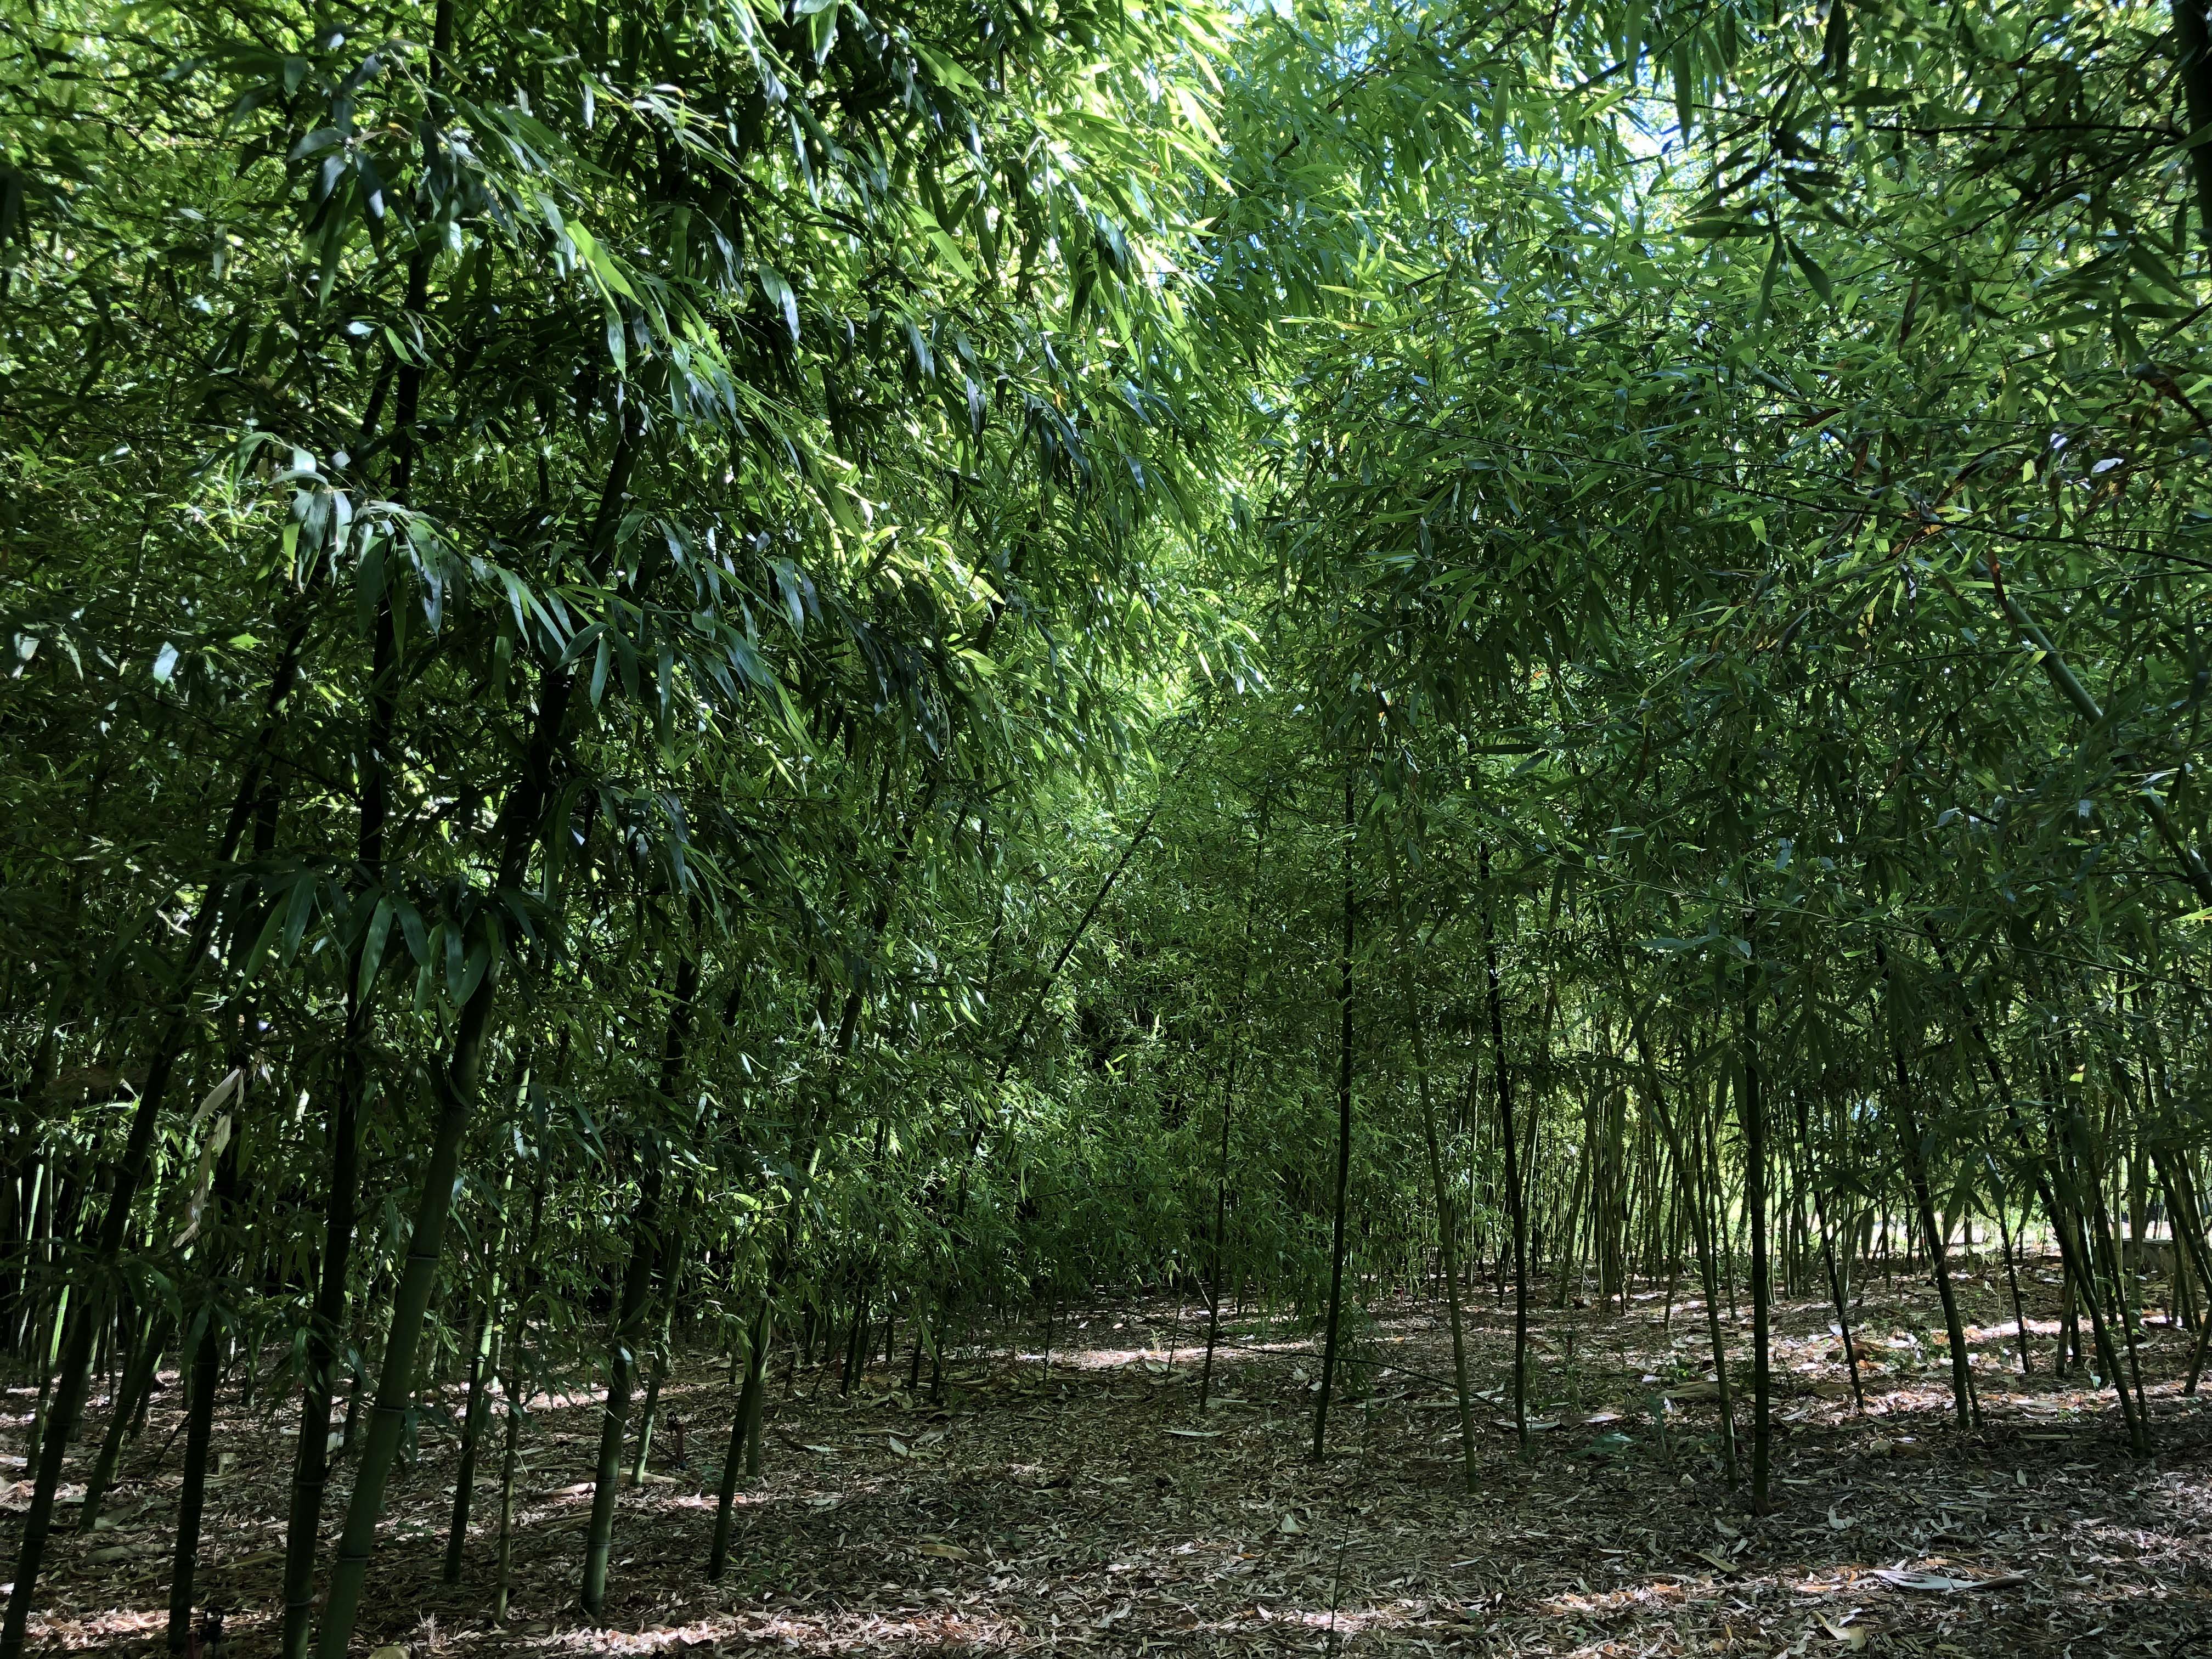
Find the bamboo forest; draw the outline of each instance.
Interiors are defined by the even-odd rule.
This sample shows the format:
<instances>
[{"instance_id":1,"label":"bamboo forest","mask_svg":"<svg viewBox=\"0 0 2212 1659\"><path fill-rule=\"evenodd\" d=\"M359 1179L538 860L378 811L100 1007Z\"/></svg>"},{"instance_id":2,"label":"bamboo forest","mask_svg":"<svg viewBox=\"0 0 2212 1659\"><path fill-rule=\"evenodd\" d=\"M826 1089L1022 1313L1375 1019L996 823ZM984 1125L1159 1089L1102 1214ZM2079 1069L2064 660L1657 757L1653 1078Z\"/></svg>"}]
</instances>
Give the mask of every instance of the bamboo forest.
<instances>
[{"instance_id":1,"label":"bamboo forest","mask_svg":"<svg viewBox=\"0 0 2212 1659\"><path fill-rule=\"evenodd\" d=\"M2182 1656L2212 1652L2212 18L2189 0L0 0L0 1651L281 1659L681 1655Z\"/></svg>"}]
</instances>

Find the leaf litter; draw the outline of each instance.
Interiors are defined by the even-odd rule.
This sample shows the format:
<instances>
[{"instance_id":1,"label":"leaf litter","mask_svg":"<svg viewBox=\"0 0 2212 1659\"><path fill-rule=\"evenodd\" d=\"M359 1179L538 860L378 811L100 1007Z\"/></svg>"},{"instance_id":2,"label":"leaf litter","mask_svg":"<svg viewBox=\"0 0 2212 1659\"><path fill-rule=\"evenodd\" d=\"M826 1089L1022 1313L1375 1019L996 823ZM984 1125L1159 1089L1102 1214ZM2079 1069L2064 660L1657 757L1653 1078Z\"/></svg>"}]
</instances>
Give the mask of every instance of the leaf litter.
<instances>
[{"instance_id":1,"label":"leaf litter","mask_svg":"<svg viewBox=\"0 0 2212 1659\"><path fill-rule=\"evenodd\" d=\"M1340 1374L1325 1463L1310 1462L1318 1356L1303 1332L1254 1316L1227 1326L1205 1411L1188 1342L1129 1355L1106 1345L1113 1316L1164 1330L1171 1304L1096 1310L1097 1344L1041 1352L1032 1325L999 1330L954 1362L938 1413L873 1373L848 1398L803 1367L772 1406L769 1472L738 1492L732 1570L718 1585L702 1577L719 1471L708 1458L659 1466L620 1499L608 1604L594 1620L575 1605L598 1402L585 1392L540 1400L524 1439L511 1618L490 1620L497 1461L481 1472L462 1583L440 1581L454 1449L428 1422L415 1465L397 1469L360 1635L373 1659L669 1653L1218 1655L1335 1651L1574 1656L2169 1654L2212 1641L2212 1418L2181 1390L2188 1333L2151 1322L2140 1343L2159 1456L2130 1460L2107 1394L2051 1374L2050 1341L2021 1378L2008 1314L1985 1291L1975 1364L1985 1420L1977 1434L1952 1425L1946 1359L1890 1342L1861 1368L1869 1412L1855 1414L1824 1304L1777 1304L1774 1508L1756 1516L1720 1471L1715 1407L1700 1389L1702 1310L1646 1296L1540 1314L1528 1416L1547 1425L1525 1460L1491 1420L1510 1376L1510 1313L1479 1297L1468 1311L1473 1381L1481 1390L1474 1495L1464 1492L1455 1425L1439 1441L1437 1411L1455 1407L1439 1308L1397 1300L1372 1306L1362 1364ZM42 1649L151 1655L161 1650L176 1469L155 1462L182 1403L173 1376L91 1538L64 1536L32 1632ZM291 1411L246 1413L227 1389L218 1440L236 1459L209 1495L201 1577L207 1603L226 1610L224 1659L275 1654ZM732 1401L724 1357L698 1352L675 1369L661 1395L694 1449L722 1443ZM1857 1320L1869 1331L1927 1323L1926 1289L1869 1279ZM351 1466L339 1462L324 1532L326 1561ZM1723 1321L1734 1358L1747 1359L1748 1323ZM12 1551L20 1521L0 1506L0 1547Z\"/></svg>"}]
</instances>

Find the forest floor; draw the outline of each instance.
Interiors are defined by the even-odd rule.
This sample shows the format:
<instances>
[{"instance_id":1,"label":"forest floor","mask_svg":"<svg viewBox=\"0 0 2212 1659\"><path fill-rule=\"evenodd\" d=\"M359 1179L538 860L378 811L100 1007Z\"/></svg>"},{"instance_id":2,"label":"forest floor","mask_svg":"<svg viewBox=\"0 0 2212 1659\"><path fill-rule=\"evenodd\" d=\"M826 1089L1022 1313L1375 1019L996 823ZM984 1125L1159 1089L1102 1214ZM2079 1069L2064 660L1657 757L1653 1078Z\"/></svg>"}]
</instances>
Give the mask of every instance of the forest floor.
<instances>
[{"instance_id":1,"label":"forest floor","mask_svg":"<svg viewBox=\"0 0 2212 1659\"><path fill-rule=\"evenodd\" d=\"M1217 1359L1213 1408L1198 1407L1201 1310L1158 1300L1091 1310L1062 1321L1048 1367L1041 1326L1025 1325L957 1359L940 1407L906 1397L904 1364L840 1398L836 1374L800 1372L768 1431L769 1474L741 1496L732 1568L720 1585L702 1577L732 1398L724 1366L703 1354L671 1382L663 1407L685 1423L684 1468L665 1416L651 1477L622 1498L607 1608L590 1620L575 1605L596 1427L590 1398L543 1402L527 1432L511 1620L489 1621L498 1455L489 1447L463 1582L439 1582L453 1448L428 1436L418 1466L398 1472L361 1632L413 1658L620 1653L1244 1653L1435 1651L1495 1655L2212 1655L2212 1410L2180 1395L2185 1334L2153 1321L2142 1365L2158 1455L2130 1458L2109 1397L2052 1377L2057 1274L2050 1261L2027 1273L2034 1372L2021 1377L2002 1268L1985 1263L1963 1285L1985 1423L1972 1435L1953 1426L1936 1304L1924 1281L1871 1278L1863 1285L1867 1414L1854 1412L1825 1304L1794 1302L1777 1310L1775 1510L1756 1518L1720 1472L1703 1310L1640 1291L1620 1310L1542 1309L1529 1388L1538 1427L1523 1461L1495 1400L1480 1414L1477 1494L1462 1492L1442 1308L1384 1302L1361 1337L1372 1383L1333 1413L1328 1462L1310 1462L1316 1358L1311 1334L1246 1316ZM149 1653L161 1644L176 1469L148 1468L175 1425L173 1385L108 1507L118 1525L60 1542L33 1630L44 1648ZM203 1599L228 1608L228 1659L272 1653L290 1435L258 1413L223 1422L216 1444L236 1455L210 1495ZM1486 1286L1470 1305L1469 1353L1480 1387L1497 1391L1510 1367L1510 1314ZM30 1403L20 1392L7 1402L17 1449ZM1749 1348L1748 1310L1727 1329L1733 1352ZM19 1516L2 1514L0 1545L12 1559Z\"/></svg>"}]
</instances>

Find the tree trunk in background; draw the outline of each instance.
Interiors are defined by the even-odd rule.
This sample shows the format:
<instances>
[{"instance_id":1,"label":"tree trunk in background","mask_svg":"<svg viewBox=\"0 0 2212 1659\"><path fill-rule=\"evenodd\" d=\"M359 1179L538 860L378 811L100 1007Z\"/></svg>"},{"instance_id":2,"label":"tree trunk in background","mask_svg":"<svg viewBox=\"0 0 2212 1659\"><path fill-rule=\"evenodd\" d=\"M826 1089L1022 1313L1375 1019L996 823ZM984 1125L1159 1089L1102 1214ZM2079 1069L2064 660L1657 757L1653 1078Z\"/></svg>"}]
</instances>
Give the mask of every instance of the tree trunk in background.
<instances>
[{"instance_id":1,"label":"tree trunk in background","mask_svg":"<svg viewBox=\"0 0 2212 1659\"><path fill-rule=\"evenodd\" d=\"M283 1613L279 1650L283 1659L305 1659L312 1628L314 1570L323 1500L328 1478L330 1425L340 1334L344 1319L359 1181L360 1109L366 1083L367 1007L356 992L349 992L348 1031L337 1100L329 1126L331 1159L326 1188L324 1245L308 1330L301 1413L295 1451L283 1579Z\"/></svg>"},{"instance_id":2,"label":"tree trunk in background","mask_svg":"<svg viewBox=\"0 0 2212 1659\"><path fill-rule=\"evenodd\" d=\"M1327 1420L1339 1356L1352 1122L1353 1038L1352 996L1356 911L1353 890L1353 849L1356 805L1354 780L1348 771L1344 787L1344 835L1342 919L1343 935L1340 966L1340 1066L1338 1095L1338 1139L1332 1230L1331 1271L1321 1381L1316 1414L1313 1458L1318 1463L1324 1457Z\"/></svg>"},{"instance_id":3,"label":"tree trunk in background","mask_svg":"<svg viewBox=\"0 0 2212 1659\"><path fill-rule=\"evenodd\" d=\"M1255 880L1248 892L1243 936L1236 1018L1231 1030L1224 1078L1213 1224L1209 1256L1207 1336L1200 1397L1201 1412L1209 1405L1216 1348L1220 1328L1222 1258L1224 1245L1226 1202L1236 1073L1245 1026L1251 962L1251 933L1257 886L1256 874L1267 838L1263 817L1255 848Z\"/></svg>"},{"instance_id":4,"label":"tree trunk in background","mask_svg":"<svg viewBox=\"0 0 2212 1659\"><path fill-rule=\"evenodd\" d=\"M1802 1091L1794 1094L1801 1165L1796 1183L1800 1193L1809 1194L1814 1226L1818 1229L1826 1276L1837 1322L1856 1413L1863 1416L1865 1406L1844 1283L1838 1265L1826 1194L1813 1179L1813 1147L1808 1105Z\"/></svg>"},{"instance_id":5,"label":"tree trunk in background","mask_svg":"<svg viewBox=\"0 0 2212 1659\"><path fill-rule=\"evenodd\" d=\"M1996 1189L1995 1200L2011 1304L2015 1317L2015 1331L2024 1376L2032 1375L2032 1356L2023 1302L2021 1295L2005 1189L2000 1182Z\"/></svg>"},{"instance_id":6,"label":"tree trunk in background","mask_svg":"<svg viewBox=\"0 0 2212 1659\"><path fill-rule=\"evenodd\" d=\"M510 1395L505 1413L495 1556L493 1621L502 1626L508 1617L511 1595L516 1479L519 1468L519 1445L522 1413L519 1401Z\"/></svg>"},{"instance_id":7,"label":"tree trunk in background","mask_svg":"<svg viewBox=\"0 0 2212 1659\"><path fill-rule=\"evenodd\" d=\"M1702 1158L1692 1163L1675 1116L1669 1107L1639 1009L1632 999L1629 1005L1632 1030L1647 1092L1677 1169L1677 1185L1687 1200L1702 1287L1707 1331L1717 1379L1719 1426L1725 1469L1731 1486L1740 1479L1726 1343L1718 1316L1718 1290L1710 1214L1702 1179Z\"/></svg>"},{"instance_id":8,"label":"tree trunk in background","mask_svg":"<svg viewBox=\"0 0 2212 1659\"><path fill-rule=\"evenodd\" d=\"M1200 1406L1201 1412L1210 1404L1215 1353L1221 1322L1221 1276L1232 1109L1235 1052L1232 1045L1223 1093L1217 1172L1215 1208L1209 1254L1207 1334L1200 1381ZM1046 1364L1049 1370L1049 1336L1048 1328Z\"/></svg>"},{"instance_id":9,"label":"tree trunk in background","mask_svg":"<svg viewBox=\"0 0 2212 1659\"><path fill-rule=\"evenodd\" d=\"M199 1542L224 1327L218 1299L223 1267L222 1233L237 1200L245 1118L242 1109L219 1118L212 1133L222 1139L211 1194L199 1219L207 1300L191 1352L185 1459L178 1504L167 1632L167 1644L172 1652L183 1652L190 1644ZM243 1061L239 1072L238 1107L244 1107Z\"/></svg>"},{"instance_id":10,"label":"tree trunk in background","mask_svg":"<svg viewBox=\"0 0 2212 1659\"><path fill-rule=\"evenodd\" d=\"M633 1486L642 1483L648 1470L653 1441L661 1394L667 1371L667 1342L670 1335L668 1326L664 1322L660 1340L653 1350L652 1368L641 1411L638 1431L635 1438L629 1481Z\"/></svg>"},{"instance_id":11,"label":"tree trunk in background","mask_svg":"<svg viewBox=\"0 0 2212 1659\"><path fill-rule=\"evenodd\" d=\"M88 1479L78 1527L79 1533L88 1535L96 1530L103 1500L111 1484L124 1444L134 1434L173 1327L166 1315L157 1310L143 1316L122 1385L112 1398L110 1419L96 1462Z\"/></svg>"},{"instance_id":12,"label":"tree trunk in background","mask_svg":"<svg viewBox=\"0 0 2212 1659\"><path fill-rule=\"evenodd\" d=\"M1762 1515L1770 1509L1771 1419L1770 1269L1767 1237L1765 1126L1759 1066L1757 963L1747 963L1741 1012L1741 1085L1738 1104L1746 1141L1746 1211L1749 1231L1749 1259L1753 1327L1753 1423L1752 1510Z\"/></svg>"},{"instance_id":13,"label":"tree trunk in background","mask_svg":"<svg viewBox=\"0 0 2212 1659\"><path fill-rule=\"evenodd\" d=\"M2094 1341L2105 1363L2114 1367L2112 1376L2127 1429L2130 1447L2140 1453L2148 1450L2148 1441L2125 1389L2120 1384L2108 1335L2086 1276L2089 1269L2069 1222L2063 1176L2053 1160L2037 1151L2019 1112L2008 1076L1971 1003L1962 994L1958 999L1966 1030L1980 1055L2023 1162L2031 1172L2057 1243L2068 1291L2088 1291L2081 1298L2089 1304ZM1942 939L1931 923L1923 923L1923 933L1929 939L1939 966L1949 973L1949 962ZM2064 1370L2063 1346L2057 1370Z\"/></svg>"},{"instance_id":14,"label":"tree trunk in background","mask_svg":"<svg viewBox=\"0 0 2212 1659\"><path fill-rule=\"evenodd\" d=\"M1460 1423L1463 1476L1467 1490L1473 1493L1478 1487L1474 1431L1450 1194L1442 1158L1427 1071L1425 1041L1418 1040L1416 1063L1420 1079L1425 1146L1438 1220L1440 1267L1444 1285L1453 1354L1455 1387Z\"/></svg>"},{"instance_id":15,"label":"tree trunk in background","mask_svg":"<svg viewBox=\"0 0 2212 1659\"><path fill-rule=\"evenodd\" d=\"M2184 89L2188 132L2193 137L2212 127L2212 33L2208 33L2206 9L2203 0L2172 0L2171 9L2174 23L2177 68ZM2197 201L2200 236L2212 246L2212 138L2199 138L2191 150L2191 168Z\"/></svg>"},{"instance_id":16,"label":"tree trunk in background","mask_svg":"<svg viewBox=\"0 0 2212 1659\"><path fill-rule=\"evenodd\" d=\"M623 1444L636 1346L643 1328L648 1294L663 1247L660 1215L664 1149L655 1142L643 1146L640 1204L635 1217L632 1250L623 1279L608 1364L608 1388L586 1552L581 1600L585 1612L596 1613L603 1603ZM680 952L658 1078L659 1099L671 1109L682 1073L691 1014L701 974L696 951ZM671 1263L666 1269L672 1284L681 1264ZM696 901L690 906L692 924L698 922Z\"/></svg>"},{"instance_id":17,"label":"tree trunk in background","mask_svg":"<svg viewBox=\"0 0 2212 1659\"><path fill-rule=\"evenodd\" d=\"M2195 1267L2203 1305L2199 1308L2197 1337L2184 1389L2185 1394L2196 1394L2209 1340L2212 1340L2212 1253L2207 1252L2205 1222L2185 1151L2161 1144L2154 1147L2153 1154L2167 1194L2174 1235ZM2179 1276L2181 1263L2177 1258L2175 1275Z\"/></svg>"},{"instance_id":18,"label":"tree trunk in background","mask_svg":"<svg viewBox=\"0 0 2212 1659\"><path fill-rule=\"evenodd\" d=\"M466 1393L442 1578L447 1584L459 1582L473 1504L473 1493L483 1431L489 1407L488 1384L495 1365L500 1332L508 1206L514 1171L511 1163L501 1176L498 1209L484 1252L486 1279L483 1299L471 1306L471 1322L466 1348L469 1357ZM520 1101L529 1082L530 1048L526 1042L514 1060L514 1077L507 1097L510 1112Z\"/></svg>"},{"instance_id":19,"label":"tree trunk in background","mask_svg":"<svg viewBox=\"0 0 2212 1659\"><path fill-rule=\"evenodd\" d=\"M489 1294L477 1312L468 1346L469 1369L453 1502L441 1577L446 1583L459 1583L470 1521L481 1435L487 1407L486 1388L496 1326L498 1282L495 1269Z\"/></svg>"},{"instance_id":20,"label":"tree trunk in background","mask_svg":"<svg viewBox=\"0 0 2212 1659\"><path fill-rule=\"evenodd\" d=\"M2122 1246L2104 1195L2102 1173L2092 1137L2082 1129L2080 1110L2069 1107L2066 1116L2081 1177L2076 1188L2087 1192L2091 1200L2085 1212L2077 1208L2085 1223L2098 1229L2098 1251L2106 1262L2105 1279L2121 1325L2122 1346L2127 1365L2126 1375L2114 1379L2124 1390L2131 1379L2138 1425L2148 1425L2148 1410L2142 1390L2136 1331L2137 1320L2127 1296L2127 1279Z\"/></svg>"},{"instance_id":21,"label":"tree trunk in background","mask_svg":"<svg viewBox=\"0 0 2212 1659\"><path fill-rule=\"evenodd\" d=\"M511 1581L515 1487L521 1420L526 1413L529 1386L523 1351L527 1326L527 1276L540 1244L548 1177L547 1165L542 1150L538 1156L527 1239L513 1276L513 1310L498 1352L505 1420L501 1461L494 1620L504 1624L507 1613ZM568 1039L564 1033L559 1073L564 1076Z\"/></svg>"},{"instance_id":22,"label":"tree trunk in background","mask_svg":"<svg viewBox=\"0 0 2212 1659\"><path fill-rule=\"evenodd\" d=\"M1890 1044L1898 1092L1898 1127L1905 1173L1929 1252L1930 1270L1942 1309L1951 1351L1950 1363L1956 1419L1961 1430L1978 1426L1978 1411L1971 1381L1970 1359L1948 1263L1945 1230L1936 1212L1925 1168L1925 1147L1919 1122L1912 1106L1911 1088L1905 1056L1899 985L1882 945L1876 941L1875 956L1887 988L1890 1019Z\"/></svg>"},{"instance_id":23,"label":"tree trunk in background","mask_svg":"<svg viewBox=\"0 0 2212 1659\"><path fill-rule=\"evenodd\" d=\"M1527 1376L1528 1294L1527 1207L1517 1146L1510 1067L1504 1045L1501 984L1495 937L1489 851L1486 842L1480 847L1479 872L1486 893L1483 927L1487 998L1509 1211L1512 1232L1512 1258L1515 1285L1514 1355L1512 1390L1517 1446L1524 1457L1530 1449L1527 1411Z\"/></svg>"},{"instance_id":24,"label":"tree trunk in background","mask_svg":"<svg viewBox=\"0 0 2212 1659\"><path fill-rule=\"evenodd\" d=\"M1425 1150L1437 1223L1439 1264L1446 1297L1454 1364L1454 1379L1460 1424L1463 1477L1467 1491L1477 1491L1476 1454L1450 1191L1443 1160L1431 1076L1426 1033L1413 964L1410 922L1395 865L1391 865L1393 898L1397 915L1397 949L1401 997L1413 1044L1417 1085L1421 1108Z\"/></svg>"},{"instance_id":25,"label":"tree trunk in background","mask_svg":"<svg viewBox=\"0 0 2212 1659\"><path fill-rule=\"evenodd\" d=\"M368 1094L375 965L368 960L371 935L389 926L390 915L380 898L345 958L345 1008L337 1102L330 1120L324 1244L307 1338L306 1367L285 1545L283 1623L279 1640L281 1659L305 1659L312 1632L314 1568L329 1464L329 1425L340 1331L343 1322L358 1194L361 1115ZM356 903L384 881L384 836L390 813L390 750L398 723L398 644L391 583L380 590L370 623L371 659L367 692L368 718L355 764L360 793L355 865L348 884ZM390 496L401 505L411 501L414 467L422 447L416 430L427 364L412 357L398 363ZM452 52L454 14L452 0L441 0L434 11L427 78L435 87ZM434 250L425 247L410 257L404 305L410 315L424 313ZM374 401L364 429L375 424Z\"/></svg>"}]
</instances>

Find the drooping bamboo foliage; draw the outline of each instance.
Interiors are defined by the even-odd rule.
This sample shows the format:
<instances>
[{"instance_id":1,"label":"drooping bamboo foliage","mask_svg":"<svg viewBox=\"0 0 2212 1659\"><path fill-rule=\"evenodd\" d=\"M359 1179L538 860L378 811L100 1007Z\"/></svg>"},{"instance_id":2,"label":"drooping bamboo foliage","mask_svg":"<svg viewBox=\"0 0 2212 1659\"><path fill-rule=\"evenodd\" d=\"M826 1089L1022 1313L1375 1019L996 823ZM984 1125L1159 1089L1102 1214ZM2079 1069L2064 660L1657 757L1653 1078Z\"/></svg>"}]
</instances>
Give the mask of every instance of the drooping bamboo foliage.
<instances>
[{"instance_id":1,"label":"drooping bamboo foliage","mask_svg":"<svg viewBox=\"0 0 2212 1659\"><path fill-rule=\"evenodd\" d=\"M1091 1288L1167 1284L1206 1307L1205 1380L1248 1307L1318 1339L1313 1448L1376 1369L1370 1310L1393 1290L1433 1293L1451 1330L1464 1476L1483 1426L1465 1328L1510 1322L1511 1422L1523 1450L1543 1377L1531 1307L1620 1309L1648 1292L1700 1333L1723 1468L1770 1502L1776 1301L1827 1304L1856 1398L1858 1294L1874 1273L1925 1280L1957 1425L1974 1424L1992 1364L2089 1375L2134 1450L2154 1448L2150 1322L2212 1324L2205 1218L2203 709L2211 679L2202 319L2212 197L2204 16L2191 5L1720 6L693 5L426 0L329 16L289 5L15 8L0 76L0 1349L38 1395L3 1659L23 1651L64 1484L94 1524L167 1364L185 1382L169 1634L188 1632L220 1395L272 1414L294 1445L282 1650L346 1652L398 1461L453 1457L447 1572L507 1585L532 1395L605 1388L578 1599L597 1611L620 1568L621 1491L664 1455L719 1464L712 1578L778 1395L809 1363L936 1392L971 1333ZM1995 1240L2014 1325L1978 1350L1954 1290ZM672 1355L727 1356L715 1421L665 1419ZM2021 1288L2048 1271L2068 1313L2040 1349Z\"/></svg>"}]
</instances>

